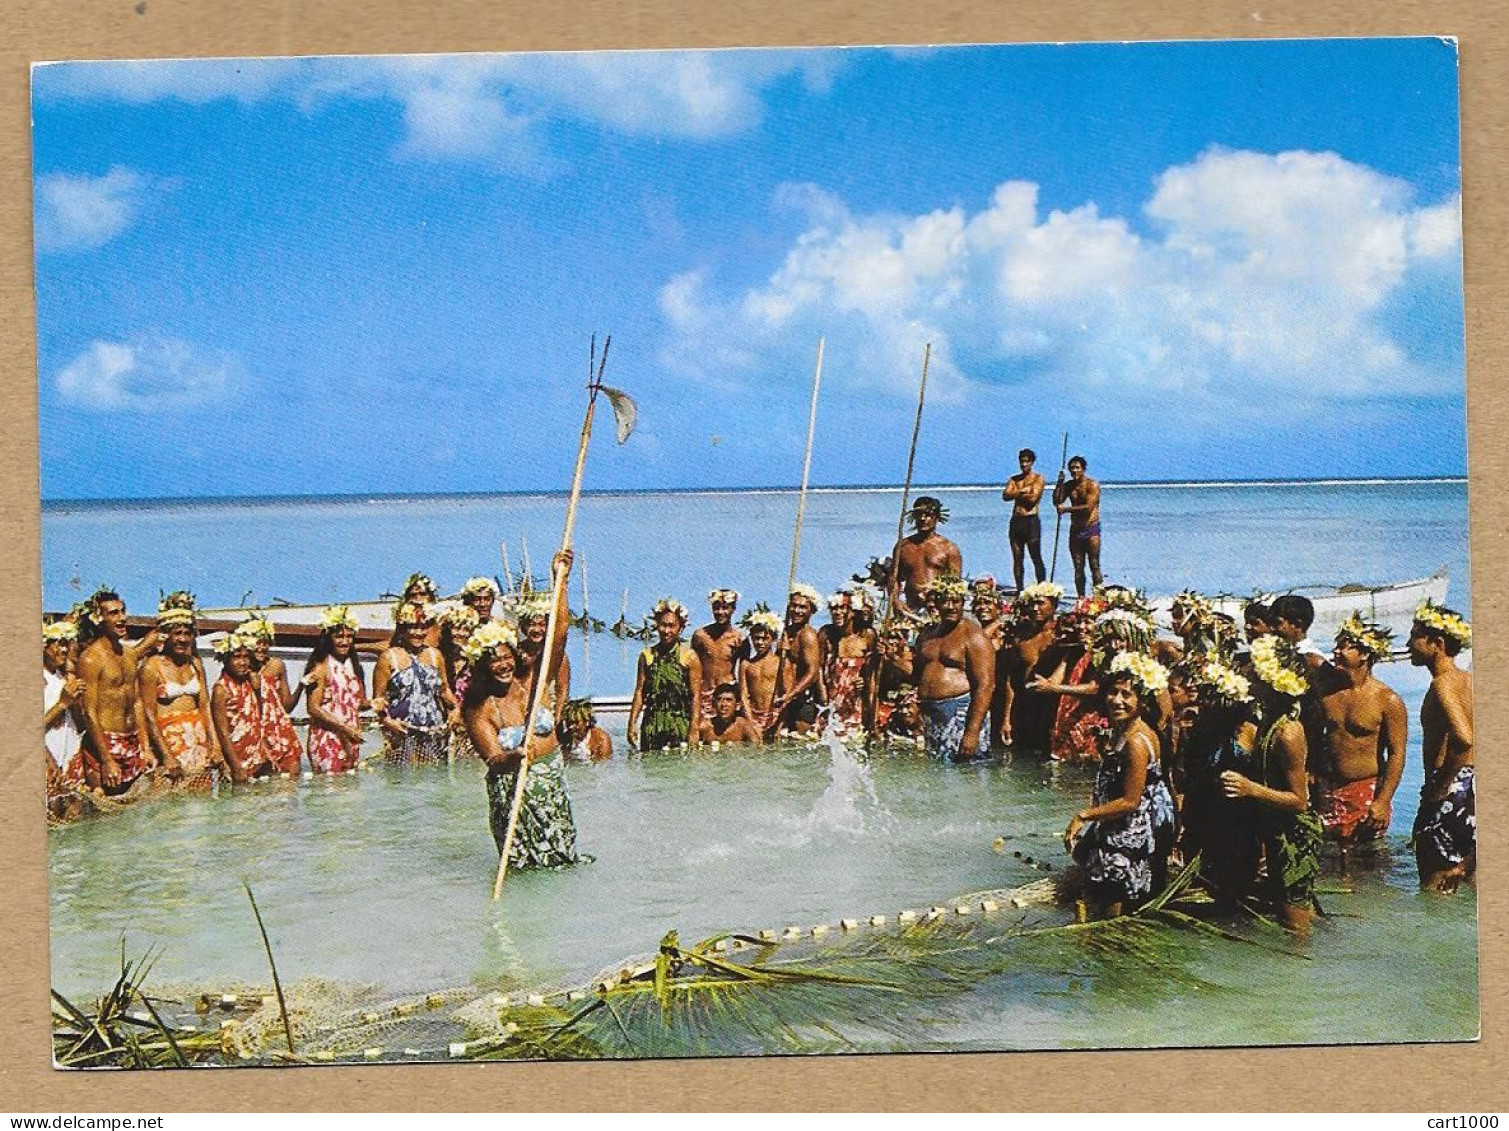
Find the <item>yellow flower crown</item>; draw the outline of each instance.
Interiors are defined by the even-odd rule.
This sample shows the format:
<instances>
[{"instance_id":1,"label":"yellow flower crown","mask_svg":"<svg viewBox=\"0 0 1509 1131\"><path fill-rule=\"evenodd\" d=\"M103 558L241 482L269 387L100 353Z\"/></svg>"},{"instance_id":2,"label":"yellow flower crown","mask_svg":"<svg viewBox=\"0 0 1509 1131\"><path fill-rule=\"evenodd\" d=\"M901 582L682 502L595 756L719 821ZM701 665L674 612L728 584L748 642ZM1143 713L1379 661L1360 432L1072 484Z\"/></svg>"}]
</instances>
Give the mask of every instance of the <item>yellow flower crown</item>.
<instances>
[{"instance_id":1,"label":"yellow flower crown","mask_svg":"<svg viewBox=\"0 0 1509 1131\"><path fill-rule=\"evenodd\" d=\"M1210 659L1192 671L1192 680L1202 696L1226 705L1234 705L1251 701L1251 683L1242 675L1218 659Z\"/></svg>"},{"instance_id":2,"label":"yellow flower crown","mask_svg":"<svg viewBox=\"0 0 1509 1131\"><path fill-rule=\"evenodd\" d=\"M1215 610L1211 600L1199 592L1190 589L1186 589L1179 592L1174 599L1173 604L1182 608L1188 616L1192 616L1198 620L1202 620Z\"/></svg>"},{"instance_id":3,"label":"yellow flower crown","mask_svg":"<svg viewBox=\"0 0 1509 1131\"><path fill-rule=\"evenodd\" d=\"M1355 610L1339 627L1335 636L1335 643L1339 646L1345 643L1351 643L1370 655L1376 661L1385 660L1391 656L1393 631L1377 623L1364 620Z\"/></svg>"},{"instance_id":4,"label":"yellow flower crown","mask_svg":"<svg viewBox=\"0 0 1509 1131\"><path fill-rule=\"evenodd\" d=\"M476 576L467 580L461 589L461 595L468 596L487 594L495 596L499 593L498 587L492 579L484 576Z\"/></svg>"},{"instance_id":5,"label":"yellow flower crown","mask_svg":"<svg viewBox=\"0 0 1509 1131\"><path fill-rule=\"evenodd\" d=\"M44 643L61 642L67 643L77 640L78 634L78 626L73 620L63 619L43 624L42 629L42 636Z\"/></svg>"},{"instance_id":6,"label":"yellow flower crown","mask_svg":"<svg viewBox=\"0 0 1509 1131\"><path fill-rule=\"evenodd\" d=\"M1129 675L1139 686L1143 695L1155 695L1166 690L1168 686L1168 671L1163 665L1151 656L1140 652L1131 651L1120 653L1112 660L1106 674L1113 676L1124 674Z\"/></svg>"},{"instance_id":7,"label":"yellow flower crown","mask_svg":"<svg viewBox=\"0 0 1509 1131\"><path fill-rule=\"evenodd\" d=\"M489 654L502 647L517 648L518 634L512 626L501 622L491 621L480 626L471 636L462 650L462 657L468 665L475 666Z\"/></svg>"},{"instance_id":8,"label":"yellow flower crown","mask_svg":"<svg viewBox=\"0 0 1509 1131\"><path fill-rule=\"evenodd\" d=\"M253 615L236 627L235 632L258 638L264 639L270 642L274 640L276 635L276 629L272 622L263 614L259 612Z\"/></svg>"},{"instance_id":9,"label":"yellow flower crown","mask_svg":"<svg viewBox=\"0 0 1509 1131\"><path fill-rule=\"evenodd\" d=\"M1125 609L1140 613L1146 617L1151 617L1151 611L1143 591L1115 584L1106 584L1095 589L1094 597L1100 601L1106 609Z\"/></svg>"},{"instance_id":10,"label":"yellow flower crown","mask_svg":"<svg viewBox=\"0 0 1509 1131\"><path fill-rule=\"evenodd\" d=\"M755 609L745 615L741 622L746 629L763 628L768 630L773 635L779 636L783 627L781 620L775 613L767 609Z\"/></svg>"},{"instance_id":11,"label":"yellow flower crown","mask_svg":"<svg viewBox=\"0 0 1509 1131\"><path fill-rule=\"evenodd\" d=\"M347 604L336 604L326 608L320 617L319 626L324 631L329 632L343 627L355 631L359 628L357 618Z\"/></svg>"},{"instance_id":12,"label":"yellow flower crown","mask_svg":"<svg viewBox=\"0 0 1509 1131\"><path fill-rule=\"evenodd\" d=\"M689 613L685 606L673 598L663 597L652 608L649 618L653 622L663 613L672 612L684 625L689 621Z\"/></svg>"},{"instance_id":13,"label":"yellow flower crown","mask_svg":"<svg viewBox=\"0 0 1509 1131\"><path fill-rule=\"evenodd\" d=\"M182 625L193 625L195 621L195 599L193 594L187 591L176 591L164 597L159 604L157 616L157 625L164 628Z\"/></svg>"},{"instance_id":14,"label":"yellow flower crown","mask_svg":"<svg viewBox=\"0 0 1509 1131\"><path fill-rule=\"evenodd\" d=\"M726 602L737 606L741 595L738 591L731 588L714 588L708 594L708 600L709 604L716 602Z\"/></svg>"},{"instance_id":15,"label":"yellow flower crown","mask_svg":"<svg viewBox=\"0 0 1509 1131\"><path fill-rule=\"evenodd\" d=\"M1426 628L1443 634L1457 642L1463 648L1471 648L1472 630L1469 622L1458 613L1443 606L1437 605L1427 599L1415 613L1414 622Z\"/></svg>"},{"instance_id":16,"label":"yellow flower crown","mask_svg":"<svg viewBox=\"0 0 1509 1131\"><path fill-rule=\"evenodd\" d=\"M429 623L431 617L427 606L405 601L397 604L393 610L393 619L396 626L404 626Z\"/></svg>"},{"instance_id":17,"label":"yellow flower crown","mask_svg":"<svg viewBox=\"0 0 1509 1131\"><path fill-rule=\"evenodd\" d=\"M1053 582L1038 582L1021 590L1018 596L1021 602L1032 602L1042 599L1048 599L1056 604L1065 596L1063 587Z\"/></svg>"},{"instance_id":18,"label":"yellow flower crown","mask_svg":"<svg viewBox=\"0 0 1509 1131\"><path fill-rule=\"evenodd\" d=\"M934 578L927 588L928 594L933 597L967 597L969 593L969 584L961 575L950 573L943 573Z\"/></svg>"},{"instance_id":19,"label":"yellow flower crown","mask_svg":"<svg viewBox=\"0 0 1509 1131\"><path fill-rule=\"evenodd\" d=\"M508 608L521 623L537 617L548 618L552 605L552 592L548 589L523 591L509 599Z\"/></svg>"},{"instance_id":20,"label":"yellow flower crown","mask_svg":"<svg viewBox=\"0 0 1509 1131\"><path fill-rule=\"evenodd\" d=\"M406 596L410 589L418 586L432 598L438 597L438 590L432 579L427 575L421 572L415 572L409 576L405 583L403 592Z\"/></svg>"},{"instance_id":21,"label":"yellow flower crown","mask_svg":"<svg viewBox=\"0 0 1509 1131\"><path fill-rule=\"evenodd\" d=\"M258 643L257 636L244 632L245 624L233 631L222 636L213 642L212 649L216 655L227 657L233 652L238 650L253 651Z\"/></svg>"},{"instance_id":22,"label":"yellow flower crown","mask_svg":"<svg viewBox=\"0 0 1509 1131\"><path fill-rule=\"evenodd\" d=\"M1253 642L1250 655L1254 672L1258 679L1278 693L1297 699L1302 697L1309 691L1309 684L1299 667L1301 661L1291 645L1277 636L1266 635Z\"/></svg>"},{"instance_id":23,"label":"yellow flower crown","mask_svg":"<svg viewBox=\"0 0 1509 1131\"><path fill-rule=\"evenodd\" d=\"M480 625L481 619L477 612L464 604L455 603L444 605L441 609L438 619L454 627L459 626L474 630Z\"/></svg>"}]
</instances>

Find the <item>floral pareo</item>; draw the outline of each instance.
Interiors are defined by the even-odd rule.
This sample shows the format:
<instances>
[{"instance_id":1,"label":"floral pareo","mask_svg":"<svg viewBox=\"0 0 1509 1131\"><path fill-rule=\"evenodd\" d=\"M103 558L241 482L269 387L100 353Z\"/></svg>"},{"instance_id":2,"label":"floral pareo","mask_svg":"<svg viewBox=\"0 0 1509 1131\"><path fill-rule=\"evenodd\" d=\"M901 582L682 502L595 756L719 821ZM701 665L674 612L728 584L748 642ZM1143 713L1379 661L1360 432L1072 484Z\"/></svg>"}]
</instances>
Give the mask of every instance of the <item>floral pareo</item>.
<instances>
[{"instance_id":1,"label":"floral pareo","mask_svg":"<svg viewBox=\"0 0 1509 1131\"><path fill-rule=\"evenodd\" d=\"M338 662L332 657L326 660L327 677L322 705L326 711L348 726L358 728L362 686L349 659ZM339 733L311 722L309 729L308 750L311 769L324 772L341 772L355 767L357 758L354 752L349 752Z\"/></svg>"},{"instance_id":2,"label":"floral pareo","mask_svg":"<svg viewBox=\"0 0 1509 1131\"><path fill-rule=\"evenodd\" d=\"M864 700L864 673L868 658L864 656L851 657L834 656L826 673L826 682L833 718L848 728L862 727Z\"/></svg>"},{"instance_id":3,"label":"floral pareo","mask_svg":"<svg viewBox=\"0 0 1509 1131\"><path fill-rule=\"evenodd\" d=\"M264 668L259 674L261 685L262 748L267 759L278 773L299 773L303 753L296 729L284 706L282 698L282 682L276 674Z\"/></svg>"},{"instance_id":4,"label":"floral pareo","mask_svg":"<svg viewBox=\"0 0 1509 1131\"><path fill-rule=\"evenodd\" d=\"M219 682L224 700L230 749L225 752L238 775L251 776L270 764L263 743L263 705L256 686L250 679L238 680L223 676Z\"/></svg>"},{"instance_id":5,"label":"floral pareo","mask_svg":"<svg viewBox=\"0 0 1509 1131\"><path fill-rule=\"evenodd\" d=\"M1446 796L1437 802L1426 804L1423 800L1414 825L1413 838L1417 853L1427 861L1436 863L1435 872L1458 866L1474 856L1476 835L1474 779L1473 766L1463 766L1453 778Z\"/></svg>"},{"instance_id":6,"label":"floral pareo","mask_svg":"<svg viewBox=\"0 0 1509 1131\"><path fill-rule=\"evenodd\" d=\"M575 827L559 754L529 764L515 833L509 855L509 867L515 869L564 867L578 862ZM489 772L486 779L491 830L498 852L502 854L518 771L494 771Z\"/></svg>"},{"instance_id":7,"label":"floral pareo","mask_svg":"<svg viewBox=\"0 0 1509 1131\"><path fill-rule=\"evenodd\" d=\"M409 729L404 735L386 735L386 757L401 765L438 762L446 759L450 744L443 708L440 699L442 680L440 672L416 657L405 668L392 672L386 690L389 717L405 723Z\"/></svg>"},{"instance_id":8,"label":"floral pareo","mask_svg":"<svg viewBox=\"0 0 1509 1131\"><path fill-rule=\"evenodd\" d=\"M1090 822L1074 846L1074 857L1084 870L1088 882L1108 902L1139 903L1151 896L1156 875L1161 875L1162 867L1175 838L1175 807L1159 761L1149 760L1145 787L1136 810L1119 818ZM1129 761L1124 743L1102 754L1094 782L1093 803L1098 807L1122 796Z\"/></svg>"},{"instance_id":9,"label":"floral pareo","mask_svg":"<svg viewBox=\"0 0 1509 1131\"><path fill-rule=\"evenodd\" d=\"M1059 700L1051 734L1050 751L1052 759L1069 763L1092 763L1099 759L1098 732L1108 724L1092 696L1062 695ZM1069 675L1067 682L1076 685L1090 681L1091 658L1088 652L1077 661Z\"/></svg>"}]
</instances>

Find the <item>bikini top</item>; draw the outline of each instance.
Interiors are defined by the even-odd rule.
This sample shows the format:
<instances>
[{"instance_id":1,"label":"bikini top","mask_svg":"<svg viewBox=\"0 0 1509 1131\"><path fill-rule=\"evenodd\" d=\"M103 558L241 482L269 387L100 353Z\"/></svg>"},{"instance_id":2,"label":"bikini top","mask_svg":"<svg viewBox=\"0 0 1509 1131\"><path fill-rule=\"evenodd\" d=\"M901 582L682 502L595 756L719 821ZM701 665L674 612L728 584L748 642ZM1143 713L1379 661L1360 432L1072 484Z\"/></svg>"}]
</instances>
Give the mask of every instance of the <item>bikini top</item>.
<instances>
[{"instance_id":1,"label":"bikini top","mask_svg":"<svg viewBox=\"0 0 1509 1131\"><path fill-rule=\"evenodd\" d=\"M523 746L525 726L521 725L500 727L498 733L499 746L506 750L515 749ZM555 720L549 708L542 705L536 720L535 735L541 737L553 734L555 727Z\"/></svg>"},{"instance_id":2,"label":"bikini top","mask_svg":"<svg viewBox=\"0 0 1509 1131\"><path fill-rule=\"evenodd\" d=\"M160 702L166 703L181 697L197 697L201 690L197 675L192 677L185 683L180 684L171 680L164 680L158 692L158 698Z\"/></svg>"}]
</instances>

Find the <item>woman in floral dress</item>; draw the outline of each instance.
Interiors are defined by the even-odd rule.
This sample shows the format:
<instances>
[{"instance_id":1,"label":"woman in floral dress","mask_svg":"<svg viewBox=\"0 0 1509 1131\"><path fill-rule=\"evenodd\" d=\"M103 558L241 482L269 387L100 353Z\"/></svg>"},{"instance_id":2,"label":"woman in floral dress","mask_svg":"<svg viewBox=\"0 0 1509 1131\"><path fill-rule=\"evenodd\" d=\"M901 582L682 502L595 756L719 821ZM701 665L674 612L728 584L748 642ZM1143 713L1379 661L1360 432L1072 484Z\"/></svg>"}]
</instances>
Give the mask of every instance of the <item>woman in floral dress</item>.
<instances>
[{"instance_id":1,"label":"woman in floral dress","mask_svg":"<svg viewBox=\"0 0 1509 1131\"><path fill-rule=\"evenodd\" d=\"M253 642L252 659L253 676L259 683L263 749L270 764L270 772L295 774L300 771L303 749L290 714L312 680L307 677L290 687L285 663L271 652L276 632L274 625L263 616L255 616L237 627L237 634L248 638Z\"/></svg>"},{"instance_id":2,"label":"woman in floral dress","mask_svg":"<svg viewBox=\"0 0 1509 1131\"><path fill-rule=\"evenodd\" d=\"M1158 736L1143 717L1146 703L1167 687L1167 671L1146 654L1130 652L1115 656L1100 684L1101 707L1108 721L1093 790L1092 806L1077 813L1065 829L1064 842L1085 873L1087 902L1093 905L1098 917L1111 918L1136 908L1164 885L1167 856L1174 843L1175 822L1174 805L1160 764Z\"/></svg>"},{"instance_id":3,"label":"woman in floral dress","mask_svg":"<svg viewBox=\"0 0 1509 1131\"><path fill-rule=\"evenodd\" d=\"M443 661L438 648L426 645L432 627L425 606L403 603L395 609L397 645L384 650L374 670L374 705L386 738L386 757L399 765L444 762L450 743L446 723L452 702L443 674Z\"/></svg>"},{"instance_id":4,"label":"woman in floral dress","mask_svg":"<svg viewBox=\"0 0 1509 1131\"><path fill-rule=\"evenodd\" d=\"M362 735L360 713L368 704L361 663L354 650L357 626L355 616L346 605L336 605L327 609L321 619L321 631L305 670L312 679L308 695L309 729L307 750L312 771L333 773L355 768L358 762Z\"/></svg>"},{"instance_id":5,"label":"woman in floral dress","mask_svg":"<svg viewBox=\"0 0 1509 1131\"><path fill-rule=\"evenodd\" d=\"M256 640L238 630L217 642L213 648L221 658L222 670L211 694L211 711L216 733L226 757L234 782L244 782L255 776L277 772L264 749L262 695L253 659Z\"/></svg>"}]
</instances>

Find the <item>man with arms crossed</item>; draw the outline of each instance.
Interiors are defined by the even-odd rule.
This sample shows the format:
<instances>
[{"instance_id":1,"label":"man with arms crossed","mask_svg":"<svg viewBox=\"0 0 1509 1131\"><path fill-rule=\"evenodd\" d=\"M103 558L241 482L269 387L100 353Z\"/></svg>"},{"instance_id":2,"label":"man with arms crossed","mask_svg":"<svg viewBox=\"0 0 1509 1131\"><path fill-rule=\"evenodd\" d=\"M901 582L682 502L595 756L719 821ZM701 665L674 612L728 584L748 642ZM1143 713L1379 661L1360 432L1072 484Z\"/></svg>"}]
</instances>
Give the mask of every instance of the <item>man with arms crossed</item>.
<instances>
[{"instance_id":1,"label":"man with arms crossed","mask_svg":"<svg viewBox=\"0 0 1509 1131\"><path fill-rule=\"evenodd\" d=\"M995 652L982 628L963 617L967 585L957 574L943 574L932 583L930 595L935 604L939 621L921 631L917 646L917 681L927 754L946 761L968 762L978 756L981 731L991 702L994 685Z\"/></svg>"},{"instance_id":2,"label":"man with arms crossed","mask_svg":"<svg viewBox=\"0 0 1509 1131\"><path fill-rule=\"evenodd\" d=\"M1016 589L1020 592L1024 585L1024 553L1030 553L1037 583L1044 581L1047 573L1041 553L1041 521L1039 515L1039 503L1045 489L1044 477L1034 470L1035 452L1025 447L1019 453L1020 472L1010 478L1002 493L1003 500L1014 504L1009 527L1009 538Z\"/></svg>"}]
</instances>

